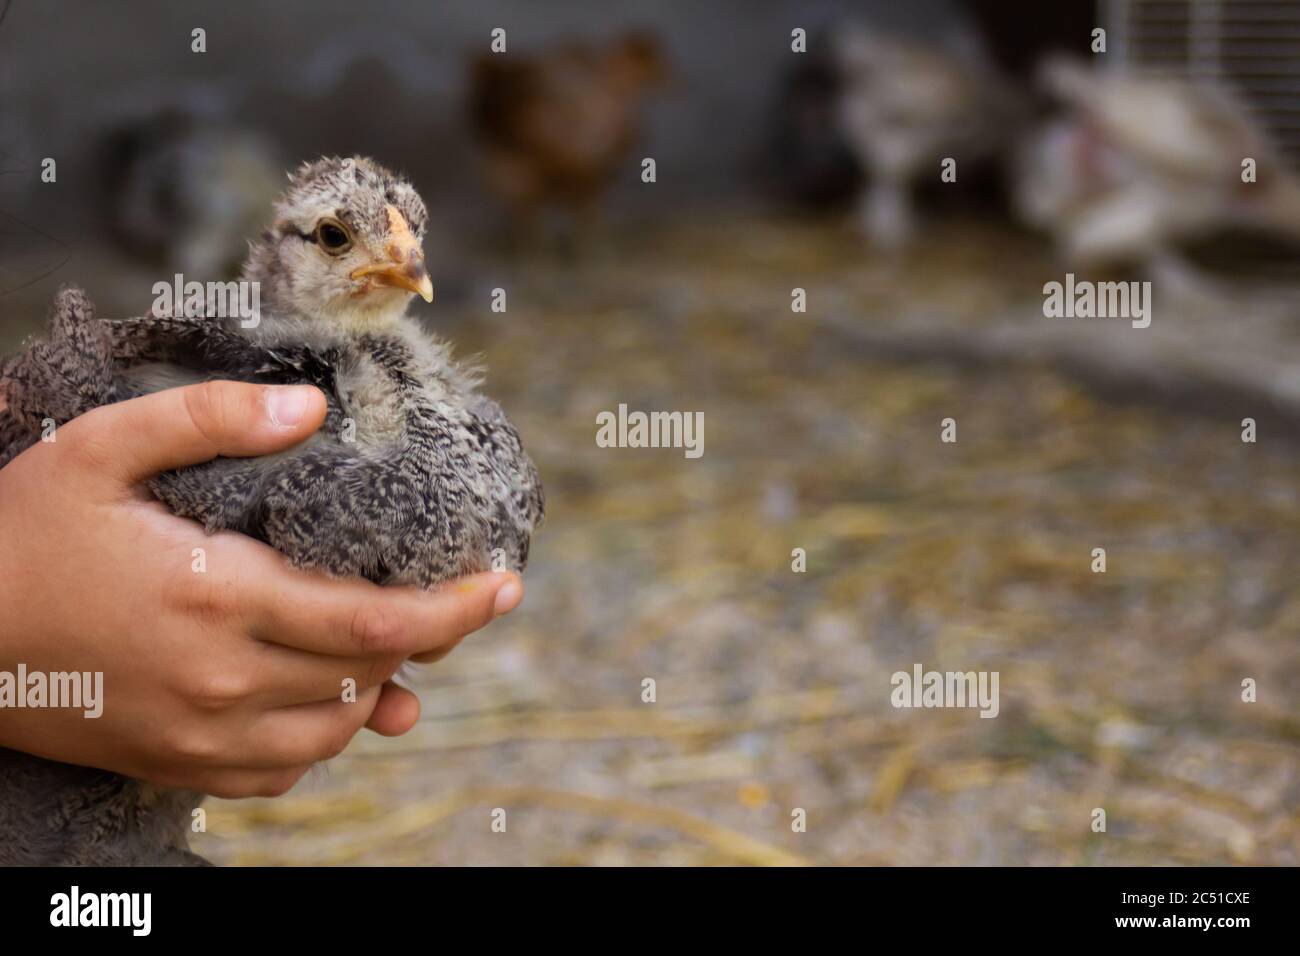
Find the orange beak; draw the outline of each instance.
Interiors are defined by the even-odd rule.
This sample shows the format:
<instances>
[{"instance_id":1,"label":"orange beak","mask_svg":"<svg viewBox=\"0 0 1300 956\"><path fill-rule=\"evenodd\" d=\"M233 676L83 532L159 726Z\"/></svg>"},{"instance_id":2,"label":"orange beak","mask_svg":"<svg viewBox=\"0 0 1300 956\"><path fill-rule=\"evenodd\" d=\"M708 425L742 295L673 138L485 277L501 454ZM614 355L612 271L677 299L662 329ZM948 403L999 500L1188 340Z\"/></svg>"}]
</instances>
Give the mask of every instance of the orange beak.
<instances>
[{"instance_id":1,"label":"orange beak","mask_svg":"<svg viewBox=\"0 0 1300 956\"><path fill-rule=\"evenodd\" d=\"M353 279L367 278L379 284L403 289L419 295L427 302L431 302L433 297L432 284L425 265L423 253L419 243L399 211L390 204L387 209L390 226L388 243L386 247L387 259L356 269L350 274Z\"/></svg>"}]
</instances>

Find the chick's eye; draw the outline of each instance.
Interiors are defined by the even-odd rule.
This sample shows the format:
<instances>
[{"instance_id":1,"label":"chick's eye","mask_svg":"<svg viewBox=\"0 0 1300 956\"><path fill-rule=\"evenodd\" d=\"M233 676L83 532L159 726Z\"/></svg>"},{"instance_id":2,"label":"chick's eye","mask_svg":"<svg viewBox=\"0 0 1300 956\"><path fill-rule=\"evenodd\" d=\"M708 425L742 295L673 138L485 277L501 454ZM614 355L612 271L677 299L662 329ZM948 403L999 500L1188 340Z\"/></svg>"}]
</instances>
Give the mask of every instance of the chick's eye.
<instances>
[{"instance_id":1,"label":"chick's eye","mask_svg":"<svg viewBox=\"0 0 1300 956\"><path fill-rule=\"evenodd\" d=\"M319 243L326 251L336 254L343 252L351 245L351 239L345 229L336 223L324 222L317 227L316 233Z\"/></svg>"}]
</instances>

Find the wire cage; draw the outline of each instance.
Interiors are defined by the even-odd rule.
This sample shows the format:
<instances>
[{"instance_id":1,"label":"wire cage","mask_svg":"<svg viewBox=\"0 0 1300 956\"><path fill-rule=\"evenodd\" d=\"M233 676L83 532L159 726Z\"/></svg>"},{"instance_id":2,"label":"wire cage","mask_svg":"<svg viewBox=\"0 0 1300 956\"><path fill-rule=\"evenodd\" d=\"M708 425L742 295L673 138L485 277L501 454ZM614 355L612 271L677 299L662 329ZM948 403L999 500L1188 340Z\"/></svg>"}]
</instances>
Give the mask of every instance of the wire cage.
<instances>
[{"instance_id":1,"label":"wire cage","mask_svg":"<svg viewBox=\"0 0 1300 956\"><path fill-rule=\"evenodd\" d=\"M1104 21L1108 30L1108 63L1225 84L1246 103L1293 165L1300 165L1300 0L1103 0Z\"/></svg>"}]
</instances>

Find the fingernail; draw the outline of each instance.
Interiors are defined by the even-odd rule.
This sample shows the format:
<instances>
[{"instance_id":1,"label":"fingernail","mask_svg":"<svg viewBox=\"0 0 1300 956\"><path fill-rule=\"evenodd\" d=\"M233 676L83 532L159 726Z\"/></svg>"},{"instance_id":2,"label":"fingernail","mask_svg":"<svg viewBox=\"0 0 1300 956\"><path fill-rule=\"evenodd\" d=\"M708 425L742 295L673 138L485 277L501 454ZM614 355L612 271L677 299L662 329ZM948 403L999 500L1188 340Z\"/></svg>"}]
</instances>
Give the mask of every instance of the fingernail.
<instances>
[{"instance_id":1,"label":"fingernail","mask_svg":"<svg viewBox=\"0 0 1300 956\"><path fill-rule=\"evenodd\" d=\"M519 580L513 576L497 592L494 603L494 616L500 616L510 612L519 604L522 598L522 586Z\"/></svg>"},{"instance_id":2,"label":"fingernail","mask_svg":"<svg viewBox=\"0 0 1300 956\"><path fill-rule=\"evenodd\" d=\"M310 387L302 386L292 386L290 387L269 387L266 394L267 411L271 420L276 426L287 427L295 426L301 422L305 415L310 401Z\"/></svg>"}]
</instances>

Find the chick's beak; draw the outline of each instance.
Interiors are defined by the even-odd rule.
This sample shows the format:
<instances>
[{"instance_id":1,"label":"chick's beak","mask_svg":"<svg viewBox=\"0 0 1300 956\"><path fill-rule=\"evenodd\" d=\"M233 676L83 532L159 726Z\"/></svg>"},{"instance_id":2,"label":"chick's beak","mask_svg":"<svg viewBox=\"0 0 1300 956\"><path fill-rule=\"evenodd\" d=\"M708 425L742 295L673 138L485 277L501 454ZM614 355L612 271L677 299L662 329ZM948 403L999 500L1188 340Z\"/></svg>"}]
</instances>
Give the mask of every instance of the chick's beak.
<instances>
[{"instance_id":1,"label":"chick's beak","mask_svg":"<svg viewBox=\"0 0 1300 956\"><path fill-rule=\"evenodd\" d=\"M390 226L388 240L385 250L386 257L355 270L350 274L353 279L367 278L379 284L403 289L419 295L427 302L431 302L433 297L432 284L425 265L423 253L418 240L411 232L407 223L398 210L391 205L387 207Z\"/></svg>"}]
</instances>

